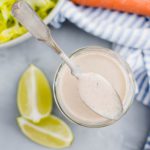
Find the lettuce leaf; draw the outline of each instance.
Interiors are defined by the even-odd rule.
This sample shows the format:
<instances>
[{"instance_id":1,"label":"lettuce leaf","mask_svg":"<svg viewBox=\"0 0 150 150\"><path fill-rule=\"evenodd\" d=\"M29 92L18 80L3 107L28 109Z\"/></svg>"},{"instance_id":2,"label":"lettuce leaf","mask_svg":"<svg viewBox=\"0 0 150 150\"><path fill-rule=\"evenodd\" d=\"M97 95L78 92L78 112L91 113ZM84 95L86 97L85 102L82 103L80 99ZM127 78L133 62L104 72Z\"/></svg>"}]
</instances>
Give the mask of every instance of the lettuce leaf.
<instances>
[{"instance_id":1,"label":"lettuce leaf","mask_svg":"<svg viewBox=\"0 0 150 150\"><path fill-rule=\"evenodd\" d=\"M16 38L22 35L27 32L25 28L18 23L16 19L12 16L11 11L12 5L18 0L0 0L0 44L1 44L8 41ZM50 12L55 6L57 2L57 0L26 0L37 13L43 20Z\"/></svg>"}]
</instances>

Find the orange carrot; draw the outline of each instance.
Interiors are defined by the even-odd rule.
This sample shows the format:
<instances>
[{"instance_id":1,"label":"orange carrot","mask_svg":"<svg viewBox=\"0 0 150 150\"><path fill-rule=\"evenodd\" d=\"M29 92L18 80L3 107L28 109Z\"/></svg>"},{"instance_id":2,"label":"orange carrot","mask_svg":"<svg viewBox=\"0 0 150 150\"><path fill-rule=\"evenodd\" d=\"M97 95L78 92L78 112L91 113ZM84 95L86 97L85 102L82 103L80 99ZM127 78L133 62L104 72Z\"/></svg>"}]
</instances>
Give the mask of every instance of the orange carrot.
<instances>
[{"instance_id":1,"label":"orange carrot","mask_svg":"<svg viewBox=\"0 0 150 150\"><path fill-rule=\"evenodd\" d=\"M71 0L74 2L78 4L85 5L85 6L100 7L112 9L116 10L123 11L131 13L136 13L142 15L150 16L150 0Z\"/></svg>"}]
</instances>

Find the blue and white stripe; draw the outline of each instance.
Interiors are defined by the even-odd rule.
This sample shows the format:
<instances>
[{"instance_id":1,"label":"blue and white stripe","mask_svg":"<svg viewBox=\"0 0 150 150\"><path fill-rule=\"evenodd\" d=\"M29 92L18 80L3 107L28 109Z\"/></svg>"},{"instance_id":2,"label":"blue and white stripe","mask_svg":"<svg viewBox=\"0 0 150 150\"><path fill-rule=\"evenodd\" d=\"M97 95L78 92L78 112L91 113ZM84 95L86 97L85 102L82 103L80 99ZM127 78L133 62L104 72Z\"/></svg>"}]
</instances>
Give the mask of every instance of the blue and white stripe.
<instances>
[{"instance_id":1,"label":"blue and white stripe","mask_svg":"<svg viewBox=\"0 0 150 150\"><path fill-rule=\"evenodd\" d=\"M150 135L149 133L147 140L147 141L144 147L144 150L150 150Z\"/></svg>"},{"instance_id":2,"label":"blue and white stripe","mask_svg":"<svg viewBox=\"0 0 150 150\"><path fill-rule=\"evenodd\" d=\"M136 48L142 48L146 49L150 48L150 30L149 28L150 24L149 19L144 17L133 14L122 13L120 12L103 9L97 8L99 9L91 8L87 8L79 6L78 7L71 2L66 2L61 11L65 18L74 23L79 27L92 34L99 37L109 41L115 43L126 46Z\"/></svg>"},{"instance_id":3,"label":"blue and white stripe","mask_svg":"<svg viewBox=\"0 0 150 150\"><path fill-rule=\"evenodd\" d=\"M53 25L58 27L60 22L64 22L64 18L75 24L80 28L96 36L109 41L113 43L113 49L122 55L123 58L127 60L132 69L133 70L138 87L138 94L136 95L136 99L146 105L150 106L150 49L150 23L149 18L132 14L99 8L93 8L78 6L74 5L71 1L66 0L63 6L59 15L54 19ZM147 140L144 150L150 150L150 134Z\"/></svg>"}]
</instances>

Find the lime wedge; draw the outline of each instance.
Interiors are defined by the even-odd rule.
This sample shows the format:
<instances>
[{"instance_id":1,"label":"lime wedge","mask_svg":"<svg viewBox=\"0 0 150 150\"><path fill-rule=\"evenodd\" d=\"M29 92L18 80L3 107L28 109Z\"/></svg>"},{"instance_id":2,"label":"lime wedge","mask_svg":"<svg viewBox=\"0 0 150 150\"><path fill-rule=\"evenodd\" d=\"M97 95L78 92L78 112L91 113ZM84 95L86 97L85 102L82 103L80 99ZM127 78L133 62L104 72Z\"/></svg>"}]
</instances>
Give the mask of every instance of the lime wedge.
<instances>
[{"instance_id":1,"label":"lime wedge","mask_svg":"<svg viewBox=\"0 0 150 150\"><path fill-rule=\"evenodd\" d=\"M35 142L44 146L51 148L62 148L67 147L72 143L73 139L73 135L69 127L61 120L53 116L48 116L48 117L43 119L38 123L32 123L32 122L27 120L22 117L17 118L17 119L19 126L24 134L30 139Z\"/></svg>"},{"instance_id":2,"label":"lime wedge","mask_svg":"<svg viewBox=\"0 0 150 150\"><path fill-rule=\"evenodd\" d=\"M30 66L23 74L20 79L19 84L17 96L17 101L19 110L22 116L34 122L38 122L43 118L48 116L52 109L52 96L51 89L49 85L48 81L44 75L38 68L33 65L30 65Z\"/></svg>"}]
</instances>

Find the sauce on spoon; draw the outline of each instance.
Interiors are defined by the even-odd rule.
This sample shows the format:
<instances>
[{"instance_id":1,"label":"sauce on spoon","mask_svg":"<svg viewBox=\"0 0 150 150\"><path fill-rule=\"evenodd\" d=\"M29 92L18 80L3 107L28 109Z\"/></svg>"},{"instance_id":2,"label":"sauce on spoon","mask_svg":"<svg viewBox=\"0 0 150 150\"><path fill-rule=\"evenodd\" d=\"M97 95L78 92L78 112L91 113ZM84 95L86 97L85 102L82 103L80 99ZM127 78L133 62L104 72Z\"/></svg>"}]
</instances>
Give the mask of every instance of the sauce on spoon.
<instances>
[{"instance_id":1,"label":"sauce on spoon","mask_svg":"<svg viewBox=\"0 0 150 150\"><path fill-rule=\"evenodd\" d=\"M79 93L81 97L82 100L94 111L98 114L105 117L109 119L115 120L119 118L122 113L123 109L123 107L119 96L115 90L111 85L105 78L100 75L96 73L90 72L92 73L88 73L82 74L79 76Z\"/></svg>"}]
</instances>

